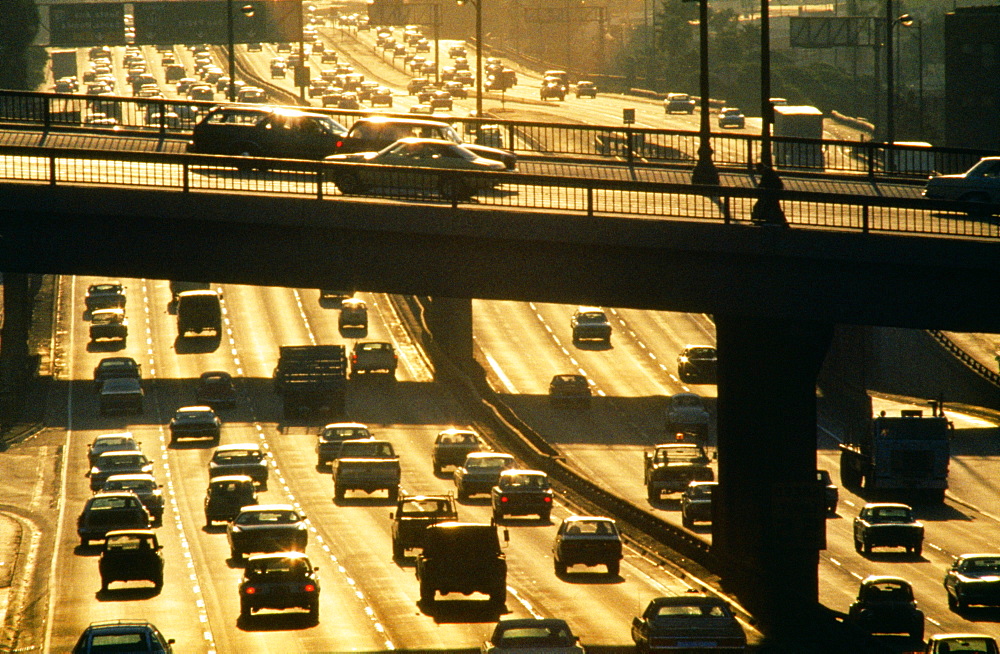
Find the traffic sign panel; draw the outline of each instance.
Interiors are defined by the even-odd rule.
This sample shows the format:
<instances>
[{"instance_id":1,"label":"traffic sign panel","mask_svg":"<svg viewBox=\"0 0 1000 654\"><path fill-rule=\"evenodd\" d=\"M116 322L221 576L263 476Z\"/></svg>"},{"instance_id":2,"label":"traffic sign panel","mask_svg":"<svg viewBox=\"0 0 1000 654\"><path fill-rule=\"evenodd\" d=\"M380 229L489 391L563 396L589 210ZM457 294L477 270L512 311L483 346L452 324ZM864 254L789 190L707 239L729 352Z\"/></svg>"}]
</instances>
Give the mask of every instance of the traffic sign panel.
<instances>
[{"instance_id":1,"label":"traffic sign panel","mask_svg":"<svg viewBox=\"0 0 1000 654\"><path fill-rule=\"evenodd\" d=\"M55 4L48 7L50 35L49 45L57 47L84 47L98 45L125 45L124 5L119 3L86 3L84 4Z\"/></svg>"}]
</instances>

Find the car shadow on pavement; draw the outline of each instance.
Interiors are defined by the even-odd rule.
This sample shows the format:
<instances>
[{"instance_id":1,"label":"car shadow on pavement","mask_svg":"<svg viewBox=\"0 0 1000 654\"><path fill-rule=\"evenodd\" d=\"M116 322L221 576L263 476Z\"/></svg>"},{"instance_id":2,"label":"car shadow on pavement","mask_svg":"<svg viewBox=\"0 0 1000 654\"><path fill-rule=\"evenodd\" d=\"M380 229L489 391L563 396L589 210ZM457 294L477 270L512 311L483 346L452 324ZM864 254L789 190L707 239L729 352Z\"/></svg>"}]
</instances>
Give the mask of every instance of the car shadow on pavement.
<instances>
[{"instance_id":1,"label":"car shadow on pavement","mask_svg":"<svg viewBox=\"0 0 1000 654\"><path fill-rule=\"evenodd\" d=\"M150 599L160 594L161 589L149 586L136 587L130 586L125 587L116 587L108 590L95 592L95 596L98 601L105 602L120 602L137 601ZM130 583L142 583L140 582L127 582Z\"/></svg>"},{"instance_id":2,"label":"car shadow on pavement","mask_svg":"<svg viewBox=\"0 0 1000 654\"><path fill-rule=\"evenodd\" d=\"M360 507L384 506L391 507L396 507L397 501L384 496L378 496L362 495L363 491L358 491L356 496L352 497L347 497L339 499L333 498L332 501L336 506L343 507L355 506Z\"/></svg>"},{"instance_id":3,"label":"car shadow on pavement","mask_svg":"<svg viewBox=\"0 0 1000 654\"><path fill-rule=\"evenodd\" d=\"M263 632L310 628L317 625L318 621L311 617L308 612L290 611L286 612L261 612L248 616L241 616L237 621L237 627L242 631L252 631Z\"/></svg>"},{"instance_id":4,"label":"car shadow on pavement","mask_svg":"<svg viewBox=\"0 0 1000 654\"><path fill-rule=\"evenodd\" d=\"M419 601L417 605L421 612L434 619L436 624L461 623L486 623L497 622L501 616L510 613L505 604L494 603L484 596L471 599L458 594L444 596L431 602Z\"/></svg>"},{"instance_id":5,"label":"car shadow on pavement","mask_svg":"<svg viewBox=\"0 0 1000 654\"><path fill-rule=\"evenodd\" d=\"M619 574L612 575L604 572L603 566L597 566L594 568L588 568L584 571L575 572L571 570L564 574L556 574L557 578L564 582L573 584L600 585L608 585L625 583L625 579Z\"/></svg>"}]
</instances>

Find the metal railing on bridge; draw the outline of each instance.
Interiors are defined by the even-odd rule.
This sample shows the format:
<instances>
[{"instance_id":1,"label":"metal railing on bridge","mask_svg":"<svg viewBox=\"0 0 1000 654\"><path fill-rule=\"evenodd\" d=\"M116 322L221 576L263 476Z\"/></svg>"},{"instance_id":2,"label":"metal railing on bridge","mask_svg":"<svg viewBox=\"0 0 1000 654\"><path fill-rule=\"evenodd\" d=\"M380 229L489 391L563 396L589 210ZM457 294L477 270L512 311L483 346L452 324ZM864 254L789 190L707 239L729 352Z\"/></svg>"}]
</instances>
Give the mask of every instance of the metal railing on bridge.
<instances>
[{"instance_id":1,"label":"metal railing on bridge","mask_svg":"<svg viewBox=\"0 0 1000 654\"><path fill-rule=\"evenodd\" d=\"M358 197L451 204L488 210L545 210L592 216L705 221L723 223L753 222L753 208L766 191L780 200L789 226L864 232L885 232L984 239L1000 239L1000 227L992 216L969 216L982 208L973 203L797 191L768 191L752 187L698 186L692 184L525 174L516 172L480 172L333 162L151 152L88 150L0 145L0 181L54 185L118 186L186 193L232 193L348 201Z\"/></svg>"},{"instance_id":2,"label":"metal railing on bridge","mask_svg":"<svg viewBox=\"0 0 1000 654\"><path fill-rule=\"evenodd\" d=\"M451 123L470 141L475 141L481 124L497 125L502 146L524 156L625 160L630 163L694 166L700 139L697 131L638 128L478 118L419 116ZM131 134L180 139L188 137L193 126L208 109L220 103L156 98L141 98L101 95L95 96L0 90L0 126L60 130L86 130L94 133ZM870 141L817 140L772 136L774 160L779 170L791 173L838 173L922 180L932 173L957 173L965 170L991 151L879 143ZM760 158L760 135L742 133L712 132L713 160L721 167L753 172ZM308 110L328 114L346 127L374 112L312 108Z\"/></svg>"}]
</instances>

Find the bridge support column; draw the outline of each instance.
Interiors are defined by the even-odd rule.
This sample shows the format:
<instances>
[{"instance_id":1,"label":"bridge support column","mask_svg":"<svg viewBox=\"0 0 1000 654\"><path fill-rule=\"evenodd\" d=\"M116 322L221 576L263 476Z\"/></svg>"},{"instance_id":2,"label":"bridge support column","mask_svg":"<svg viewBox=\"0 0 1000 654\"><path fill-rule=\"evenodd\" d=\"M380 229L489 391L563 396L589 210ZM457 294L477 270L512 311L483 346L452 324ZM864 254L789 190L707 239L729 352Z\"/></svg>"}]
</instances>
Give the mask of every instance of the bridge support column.
<instances>
[{"instance_id":1,"label":"bridge support column","mask_svg":"<svg viewBox=\"0 0 1000 654\"><path fill-rule=\"evenodd\" d=\"M713 550L723 569L723 582L758 619L765 633L778 639L816 628L819 550L825 546L825 514L821 487L816 480L816 378L832 337L832 325L716 314L718 362L718 494L713 500Z\"/></svg>"},{"instance_id":2,"label":"bridge support column","mask_svg":"<svg viewBox=\"0 0 1000 654\"><path fill-rule=\"evenodd\" d=\"M425 320L438 346L447 354L448 358L460 364L465 371L472 370L473 356L473 339L472 300L467 298L452 298L434 297L424 299Z\"/></svg>"}]
</instances>

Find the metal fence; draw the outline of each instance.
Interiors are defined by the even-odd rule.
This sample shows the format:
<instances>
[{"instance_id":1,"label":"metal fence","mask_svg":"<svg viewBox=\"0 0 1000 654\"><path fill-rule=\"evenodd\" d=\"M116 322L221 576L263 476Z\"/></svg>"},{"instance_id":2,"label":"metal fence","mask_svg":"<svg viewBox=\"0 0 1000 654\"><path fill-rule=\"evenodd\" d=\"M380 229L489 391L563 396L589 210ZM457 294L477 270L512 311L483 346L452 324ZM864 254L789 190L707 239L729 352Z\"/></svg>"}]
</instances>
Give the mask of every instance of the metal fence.
<instances>
[{"instance_id":1,"label":"metal fence","mask_svg":"<svg viewBox=\"0 0 1000 654\"><path fill-rule=\"evenodd\" d=\"M487 133L503 147L526 155L694 165L700 143L698 131L636 128L508 120L449 117L445 120L455 126L468 141L482 140ZM76 129L108 133L133 133L164 138L187 138L193 126L208 109L220 103L199 101L28 92L0 90L0 126L38 128L43 130ZM859 174L921 180L933 173L952 173L964 171L991 151L909 145L889 145L868 141L815 140L773 136L773 151L778 169L790 172ZM715 131L710 137L717 166L753 170L760 159L760 136ZM373 112L312 108L307 110L329 115L346 127ZM414 118L410 113L399 117Z\"/></svg>"},{"instance_id":2,"label":"metal fence","mask_svg":"<svg viewBox=\"0 0 1000 654\"><path fill-rule=\"evenodd\" d=\"M1000 227L992 216L974 216L980 205L955 202L794 191L766 191L758 188L698 187L689 184L525 174L514 172L478 172L331 162L149 152L78 150L24 146L0 146L0 180L55 185L92 185L158 189L168 192L236 193L334 200L373 198L438 203L499 210L541 210L574 213L589 216L619 216L652 219L689 220L729 223L754 221L754 207L766 192L778 200L789 226L868 232L886 232L988 239L1000 239Z\"/></svg>"}]
</instances>

